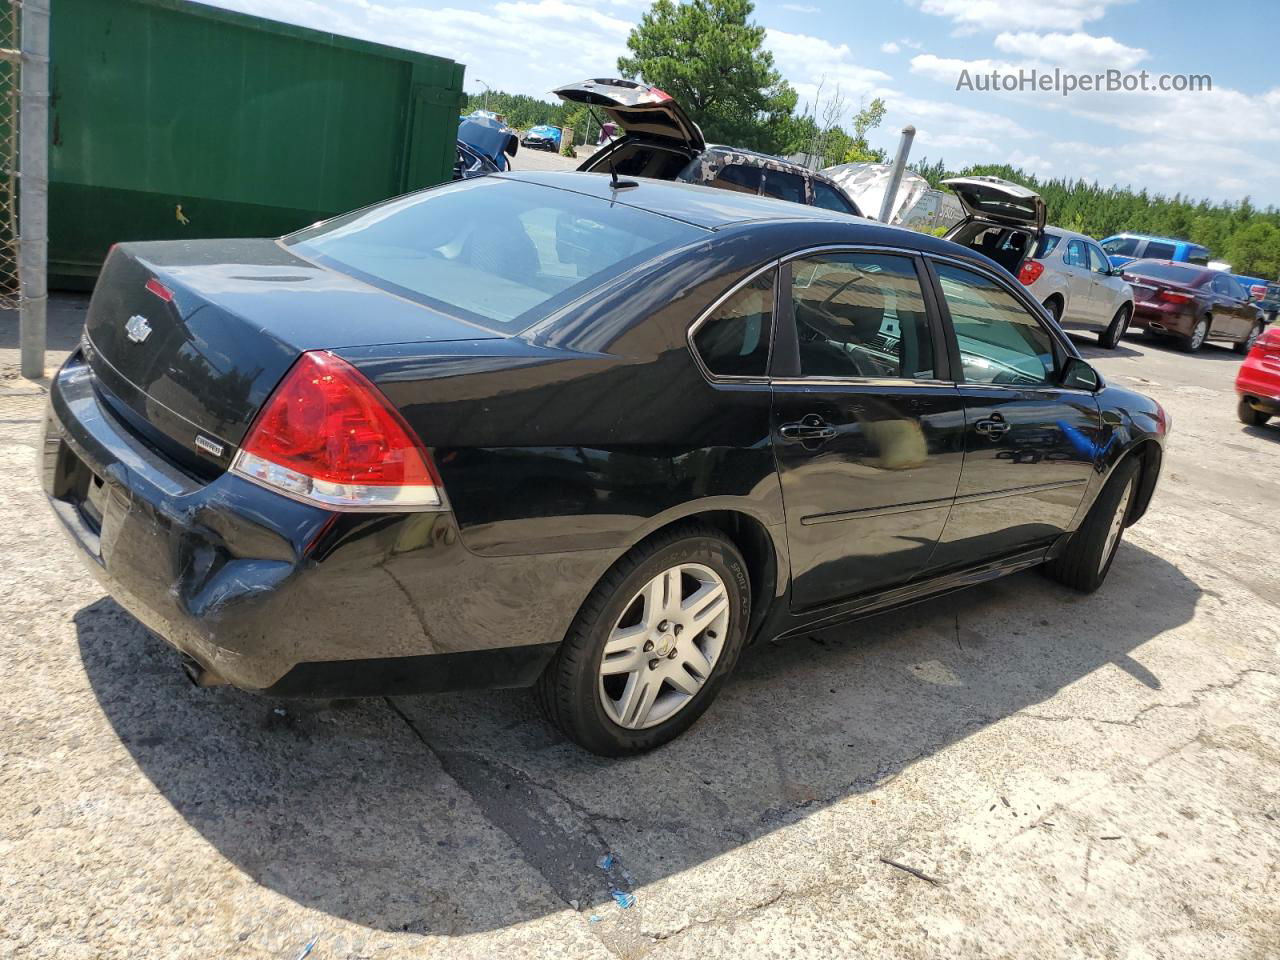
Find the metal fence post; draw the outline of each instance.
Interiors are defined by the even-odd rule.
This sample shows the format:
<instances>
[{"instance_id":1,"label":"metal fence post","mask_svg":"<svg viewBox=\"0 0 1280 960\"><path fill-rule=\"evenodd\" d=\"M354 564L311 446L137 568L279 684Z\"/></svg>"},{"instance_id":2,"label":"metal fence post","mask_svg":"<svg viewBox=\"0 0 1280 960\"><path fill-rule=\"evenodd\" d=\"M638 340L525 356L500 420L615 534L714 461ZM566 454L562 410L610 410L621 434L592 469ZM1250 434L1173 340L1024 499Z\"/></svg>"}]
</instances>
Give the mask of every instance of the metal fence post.
<instances>
[{"instance_id":1,"label":"metal fence post","mask_svg":"<svg viewBox=\"0 0 1280 960\"><path fill-rule=\"evenodd\" d=\"M898 150L893 162L890 181L886 189L879 214L879 220L886 224L890 223L909 153L916 131L913 125L909 125L903 128Z\"/></svg>"},{"instance_id":2,"label":"metal fence post","mask_svg":"<svg viewBox=\"0 0 1280 960\"><path fill-rule=\"evenodd\" d=\"M47 289L47 237L49 65L49 0L21 0L21 97L19 127L19 249L21 374L31 380L45 376Z\"/></svg>"}]
</instances>

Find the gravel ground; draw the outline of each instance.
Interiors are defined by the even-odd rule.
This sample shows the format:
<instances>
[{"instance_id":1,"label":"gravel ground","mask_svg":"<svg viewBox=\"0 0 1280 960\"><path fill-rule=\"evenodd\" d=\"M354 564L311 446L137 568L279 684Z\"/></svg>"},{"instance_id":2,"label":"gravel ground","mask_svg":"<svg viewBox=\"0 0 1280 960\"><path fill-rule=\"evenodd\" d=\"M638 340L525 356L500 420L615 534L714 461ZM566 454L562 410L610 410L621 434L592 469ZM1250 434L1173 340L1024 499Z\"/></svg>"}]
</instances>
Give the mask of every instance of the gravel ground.
<instances>
[{"instance_id":1,"label":"gravel ground","mask_svg":"<svg viewBox=\"0 0 1280 960\"><path fill-rule=\"evenodd\" d=\"M1148 516L1126 536L1106 587L1091 598L1068 593L1032 572L821 635L748 651L718 705L681 741L645 757L617 763L586 756L551 733L519 690L301 706L219 689L198 692L181 676L176 655L100 593L56 528L33 479L41 390L12 376L15 334L9 317L0 332L0 751L0 956L30 958L294 958L316 937L315 960L355 957L979 957L1280 957L1280 725L1277 426L1244 429L1234 418L1235 354L1214 346L1195 357L1131 338L1113 353L1085 347L1106 376L1153 393L1173 414L1163 481ZM52 341L69 350L84 301L55 302ZM624 911L609 898L610 887L633 892L637 903Z\"/></svg>"}]
</instances>

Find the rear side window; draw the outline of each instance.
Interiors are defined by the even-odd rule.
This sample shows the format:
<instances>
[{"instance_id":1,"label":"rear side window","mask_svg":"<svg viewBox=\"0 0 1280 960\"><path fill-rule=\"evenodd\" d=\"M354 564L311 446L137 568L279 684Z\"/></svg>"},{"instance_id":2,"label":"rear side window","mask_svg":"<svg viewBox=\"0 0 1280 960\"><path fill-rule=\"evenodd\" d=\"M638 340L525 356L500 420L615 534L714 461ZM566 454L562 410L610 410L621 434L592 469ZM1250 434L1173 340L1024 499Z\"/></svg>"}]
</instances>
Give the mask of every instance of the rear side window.
<instances>
[{"instance_id":1,"label":"rear side window","mask_svg":"<svg viewBox=\"0 0 1280 960\"><path fill-rule=\"evenodd\" d=\"M814 196L814 205L821 208L855 215L859 215L858 211L842 193L825 182L813 180Z\"/></svg>"},{"instance_id":2,"label":"rear side window","mask_svg":"<svg viewBox=\"0 0 1280 960\"><path fill-rule=\"evenodd\" d=\"M764 171L763 194L767 196L792 202L801 203L806 203L804 179L798 175L771 170Z\"/></svg>"},{"instance_id":3,"label":"rear side window","mask_svg":"<svg viewBox=\"0 0 1280 960\"><path fill-rule=\"evenodd\" d=\"M1127 273L1171 282L1184 285L1194 285L1202 276L1204 271L1195 267L1159 263L1145 260L1129 264L1124 268Z\"/></svg>"},{"instance_id":4,"label":"rear side window","mask_svg":"<svg viewBox=\"0 0 1280 960\"><path fill-rule=\"evenodd\" d=\"M1175 246L1171 244L1155 241L1149 241L1144 254L1145 258L1160 260L1169 260L1173 259L1175 252Z\"/></svg>"},{"instance_id":5,"label":"rear side window","mask_svg":"<svg viewBox=\"0 0 1280 960\"><path fill-rule=\"evenodd\" d=\"M1045 233L1040 238L1033 256L1034 259L1043 259L1051 255L1061 242L1062 238L1056 235Z\"/></svg>"},{"instance_id":6,"label":"rear side window","mask_svg":"<svg viewBox=\"0 0 1280 960\"><path fill-rule=\"evenodd\" d=\"M697 227L620 204L525 182L481 177L426 190L347 214L284 238L292 251L373 285L498 332L515 332L612 278L670 248L705 234Z\"/></svg>"},{"instance_id":7,"label":"rear side window","mask_svg":"<svg viewBox=\"0 0 1280 960\"><path fill-rule=\"evenodd\" d=\"M907 257L864 253L835 253L795 260L792 265L792 302L802 376L821 378L877 378L930 379L934 377L932 340L920 284L913 261Z\"/></svg>"},{"instance_id":8,"label":"rear side window","mask_svg":"<svg viewBox=\"0 0 1280 960\"><path fill-rule=\"evenodd\" d=\"M762 377L766 375L771 338L774 295L774 270L769 270L734 293L705 320L694 333L693 344L704 365L715 376Z\"/></svg>"},{"instance_id":9,"label":"rear side window","mask_svg":"<svg viewBox=\"0 0 1280 960\"><path fill-rule=\"evenodd\" d=\"M1121 237L1108 240L1103 245L1104 250L1110 255L1132 257L1137 255L1139 239L1131 237Z\"/></svg>"},{"instance_id":10,"label":"rear side window","mask_svg":"<svg viewBox=\"0 0 1280 960\"><path fill-rule=\"evenodd\" d=\"M711 183L714 186L735 191L757 194L761 183L761 172L759 168L736 164L724 166Z\"/></svg>"},{"instance_id":11,"label":"rear side window","mask_svg":"<svg viewBox=\"0 0 1280 960\"><path fill-rule=\"evenodd\" d=\"M1044 385L1052 382L1056 367L1052 339L1049 333L1021 303L991 279L966 269L939 263L935 266L959 346L964 377L967 382L1024 386Z\"/></svg>"}]
</instances>

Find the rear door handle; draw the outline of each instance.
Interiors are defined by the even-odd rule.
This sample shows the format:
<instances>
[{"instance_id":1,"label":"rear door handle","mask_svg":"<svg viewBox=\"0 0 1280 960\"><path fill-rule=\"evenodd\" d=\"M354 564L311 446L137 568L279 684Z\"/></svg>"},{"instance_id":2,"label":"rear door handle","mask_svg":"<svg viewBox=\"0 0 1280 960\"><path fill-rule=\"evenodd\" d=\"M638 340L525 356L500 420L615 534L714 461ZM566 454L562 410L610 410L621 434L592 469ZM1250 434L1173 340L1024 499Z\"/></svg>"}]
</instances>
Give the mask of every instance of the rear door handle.
<instances>
[{"instance_id":1,"label":"rear door handle","mask_svg":"<svg viewBox=\"0 0 1280 960\"><path fill-rule=\"evenodd\" d=\"M780 435L787 440L810 441L824 441L834 438L837 432L835 428L824 421L822 417L816 414L805 415L800 421L781 425L779 429Z\"/></svg>"},{"instance_id":2,"label":"rear door handle","mask_svg":"<svg viewBox=\"0 0 1280 960\"><path fill-rule=\"evenodd\" d=\"M992 440L997 440L1008 431L1009 425L999 413L995 413L991 417L979 420L973 425L976 431Z\"/></svg>"}]
</instances>

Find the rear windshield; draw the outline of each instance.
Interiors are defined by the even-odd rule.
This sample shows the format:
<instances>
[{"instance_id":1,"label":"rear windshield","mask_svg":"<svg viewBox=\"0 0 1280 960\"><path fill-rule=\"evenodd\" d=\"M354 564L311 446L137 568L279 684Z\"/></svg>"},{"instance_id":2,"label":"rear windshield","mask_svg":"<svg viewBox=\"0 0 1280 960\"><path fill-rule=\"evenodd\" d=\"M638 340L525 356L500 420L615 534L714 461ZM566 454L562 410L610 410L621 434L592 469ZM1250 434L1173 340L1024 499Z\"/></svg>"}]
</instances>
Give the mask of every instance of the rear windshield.
<instances>
[{"instance_id":1,"label":"rear windshield","mask_svg":"<svg viewBox=\"0 0 1280 960\"><path fill-rule=\"evenodd\" d=\"M293 251L369 283L498 332L514 333L604 282L668 249L705 234L697 227L623 205L562 190L496 177L483 177L420 192L345 215L284 238Z\"/></svg>"},{"instance_id":2,"label":"rear windshield","mask_svg":"<svg viewBox=\"0 0 1280 960\"><path fill-rule=\"evenodd\" d=\"M1195 268L1144 260L1126 265L1124 269L1126 273L1153 278L1183 285L1195 285L1204 274L1203 270Z\"/></svg>"}]
</instances>

